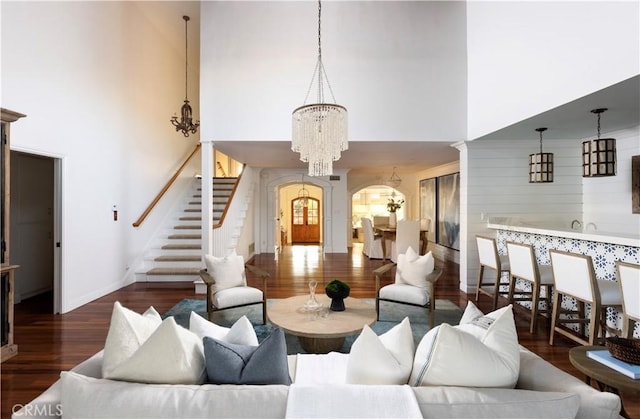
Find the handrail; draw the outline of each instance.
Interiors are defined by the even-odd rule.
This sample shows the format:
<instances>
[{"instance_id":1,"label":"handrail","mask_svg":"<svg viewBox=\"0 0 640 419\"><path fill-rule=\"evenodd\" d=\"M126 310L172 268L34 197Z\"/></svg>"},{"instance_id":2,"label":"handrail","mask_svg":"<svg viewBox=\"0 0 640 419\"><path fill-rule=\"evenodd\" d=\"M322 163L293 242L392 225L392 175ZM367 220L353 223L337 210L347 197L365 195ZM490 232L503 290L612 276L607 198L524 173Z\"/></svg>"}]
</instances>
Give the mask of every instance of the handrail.
<instances>
[{"instance_id":1,"label":"handrail","mask_svg":"<svg viewBox=\"0 0 640 419\"><path fill-rule=\"evenodd\" d=\"M243 168L235 183L226 205L220 218L217 224L213 225L213 229L214 229L222 227L225 218L231 203L236 192L236 190L241 179L243 174L244 174L246 168L246 164L243 164Z\"/></svg>"},{"instance_id":2,"label":"handrail","mask_svg":"<svg viewBox=\"0 0 640 419\"><path fill-rule=\"evenodd\" d=\"M181 165L176 171L166 184L149 205L138 219L133 223L133 227L139 227L144 221L149 214L168 190L180 174L192 157L194 156L201 146L199 142L194 149Z\"/></svg>"}]
</instances>

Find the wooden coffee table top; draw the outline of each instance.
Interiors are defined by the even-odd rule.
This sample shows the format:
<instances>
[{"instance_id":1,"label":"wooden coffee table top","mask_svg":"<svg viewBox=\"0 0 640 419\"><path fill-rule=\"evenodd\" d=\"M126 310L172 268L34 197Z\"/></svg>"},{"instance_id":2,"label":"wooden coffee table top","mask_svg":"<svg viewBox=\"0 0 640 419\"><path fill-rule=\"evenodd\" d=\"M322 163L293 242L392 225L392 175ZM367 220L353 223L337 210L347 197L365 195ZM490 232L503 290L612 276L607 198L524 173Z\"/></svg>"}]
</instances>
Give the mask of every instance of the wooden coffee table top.
<instances>
[{"instance_id":1,"label":"wooden coffee table top","mask_svg":"<svg viewBox=\"0 0 640 419\"><path fill-rule=\"evenodd\" d=\"M569 358L572 365L580 371L589 377L618 390L622 393L633 395L640 395L640 380L635 380L622 374L611 368L597 361L592 359L587 356L587 351L600 350L605 350L605 346L579 346L572 348L569 352Z\"/></svg>"},{"instance_id":2,"label":"wooden coffee table top","mask_svg":"<svg viewBox=\"0 0 640 419\"><path fill-rule=\"evenodd\" d=\"M310 315L301 309L309 298L308 294L279 300L272 305L268 307L267 314L270 322L292 335L311 338L337 338L349 336L360 332L365 324L369 326L376 322L376 316L375 307L359 299L349 297L344 300L346 311L338 312L329 310L331 300L325 295L316 294L316 298L327 311L327 316L317 315L313 321Z\"/></svg>"}]
</instances>

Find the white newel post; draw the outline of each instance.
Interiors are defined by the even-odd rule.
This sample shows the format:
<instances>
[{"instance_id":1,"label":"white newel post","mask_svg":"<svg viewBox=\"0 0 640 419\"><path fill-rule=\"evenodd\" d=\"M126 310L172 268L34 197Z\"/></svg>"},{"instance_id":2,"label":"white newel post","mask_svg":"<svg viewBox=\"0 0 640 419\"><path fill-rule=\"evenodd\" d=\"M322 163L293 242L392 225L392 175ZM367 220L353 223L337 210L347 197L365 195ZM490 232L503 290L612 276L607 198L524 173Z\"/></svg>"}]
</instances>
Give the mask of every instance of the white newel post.
<instances>
[{"instance_id":1,"label":"white newel post","mask_svg":"<svg viewBox=\"0 0 640 419\"><path fill-rule=\"evenodd\" d=\"M214 145L213 140L201 140L201 148L202 182L201 186L202 204L201 208L202 220L202 250L203 254L213 254L213 200L212 195L214 171Z\"/></svg>"}]
</instances>

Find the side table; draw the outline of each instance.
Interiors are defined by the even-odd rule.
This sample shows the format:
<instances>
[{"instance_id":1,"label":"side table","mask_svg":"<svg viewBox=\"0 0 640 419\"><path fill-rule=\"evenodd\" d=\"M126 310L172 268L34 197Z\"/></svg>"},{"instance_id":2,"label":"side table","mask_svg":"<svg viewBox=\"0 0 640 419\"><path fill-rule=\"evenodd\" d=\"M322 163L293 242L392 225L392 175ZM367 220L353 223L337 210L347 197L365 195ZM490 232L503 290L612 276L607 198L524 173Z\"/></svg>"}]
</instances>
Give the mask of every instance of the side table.
<instances>
[{"instance_id":1,"label":"side table","mask_svg":"<svg viewBox=\"0 0 640 419\"><path fill-rule=\"evenodd\" d=\"M569 352L569 358L572 365L581 372L586 375L586 383L591 385L591 378L596 381L600 390L610 392L620 396L620 392L630 396L640 396L640 380L635 380L599 362L588 357L586 352L596 350L605 350L605 346L580 346L572 348ZM621 415L629 418L622 404Z\"/></svg>"}]
</instances>

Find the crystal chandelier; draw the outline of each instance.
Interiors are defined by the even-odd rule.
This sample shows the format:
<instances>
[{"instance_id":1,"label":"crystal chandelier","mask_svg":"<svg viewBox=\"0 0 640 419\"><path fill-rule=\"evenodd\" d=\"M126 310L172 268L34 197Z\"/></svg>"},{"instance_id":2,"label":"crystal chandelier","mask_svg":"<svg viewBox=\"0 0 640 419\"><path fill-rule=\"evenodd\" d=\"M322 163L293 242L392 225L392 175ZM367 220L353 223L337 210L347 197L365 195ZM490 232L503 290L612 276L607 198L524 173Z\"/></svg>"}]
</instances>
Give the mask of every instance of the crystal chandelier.
<instances>
[{"instance_id":1,"label":"crystal chandelier","mask_svg":"<svg viewBox=\"0 0 640 419\"><path fill-rule=\"evenodd\" d=\"M540 151L541 152L529 155L529 183L549 183L553 182L553 153L543 153L542 142L542 133L548 129L543 127L535 129L539 133L540 141Z\"/></svg>"},{"instance_id":2,"label":"crystal chandelier","mask_svg":"<svg viewBox=\"0 0 640 419\"><path fill-rule=\"evenodd\" d=\"M342 151L348 149L347 122L347 111L345 107L337 104L324 102L324 88L325 80L333 102L336 102L322 62L321 35L321 2L318 0L318 59L305 100L305 105L296 108L292 114L292 151L300 153L300 160L309 163L308 175L313 176L325 176L333 174L332 162L339 160ZM313 104L306 104L314 82L317 82L317 102Z\"/></svg>"},{"instance_id":3,"label":"crystal chandelier","mask_svg":"<svg viewBox=\"0 0 640 419\"><path fill-rule=\"evenodd\" d=\"M582 146L583 164L583 177L594 177L615 176L616 172L616 140L612 138L600 139L600 118L602 113L608 110L608 108L598 108L590 111L597 115L597 139L584 141Z\"/></svg>"},{"instance_id":4,"label":"crystal chandelier","mask_svg":"<svg viewBox=\"0 0 640 419\"><path fill-rule=\"evenodd\" d=\"M190 16L183 16L185 23L185 99L181 109L181 114L180 121L176 115L171 118L171 122L176 129L177 132L182 132L185 137L188 137L190 133L195 134L199 126L199 121L193 122L192 115L192 110L187 95L188 65L188 44L187 27Z\"/></svg>"}]
</instances>

